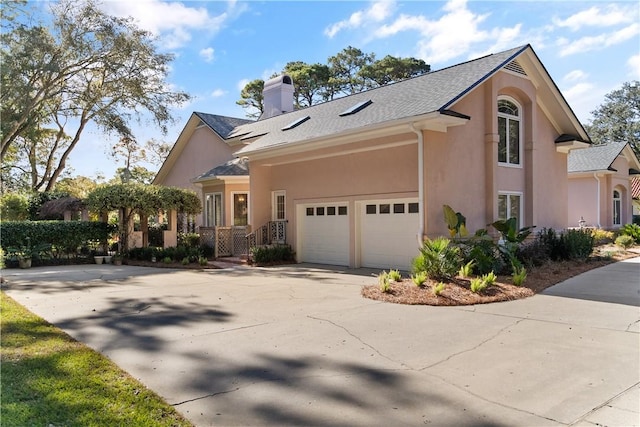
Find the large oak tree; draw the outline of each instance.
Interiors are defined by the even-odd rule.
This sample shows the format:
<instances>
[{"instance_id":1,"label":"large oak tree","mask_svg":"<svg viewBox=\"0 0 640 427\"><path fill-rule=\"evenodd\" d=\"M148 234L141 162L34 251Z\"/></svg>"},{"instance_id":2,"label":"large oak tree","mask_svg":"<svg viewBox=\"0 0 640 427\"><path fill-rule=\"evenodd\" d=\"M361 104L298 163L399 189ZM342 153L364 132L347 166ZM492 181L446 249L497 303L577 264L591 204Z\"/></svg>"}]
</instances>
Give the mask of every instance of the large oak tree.
<instances>
[{"instance_id":1,"label":"large oak tree","mask_svg":"<svg viewBox=\"0 0 640 427\"><path fill-rule=\"evenodd\" d=\"M180 105L189 99L188 93L172 90L167 81L172 55L158 52L151 34L138 28L130 18L124 19L104 14L94 0L62 0L51 6L52 17L49 25L18 25L2 37L1 55L2 111L0 154L3 162L3 175L8 174L5 163L10 167L20 161L18 141L24 146L38 147L40 169L38 173L31 172L31 183L42 182L41 187L32 189L52 190L66 167L69 155L79 142L88 124L92 122L102 131L124 137L133 137L132 124L147 121L165 134L168 126L173 120L170 108Z\"/></svg>"}]
</instances>

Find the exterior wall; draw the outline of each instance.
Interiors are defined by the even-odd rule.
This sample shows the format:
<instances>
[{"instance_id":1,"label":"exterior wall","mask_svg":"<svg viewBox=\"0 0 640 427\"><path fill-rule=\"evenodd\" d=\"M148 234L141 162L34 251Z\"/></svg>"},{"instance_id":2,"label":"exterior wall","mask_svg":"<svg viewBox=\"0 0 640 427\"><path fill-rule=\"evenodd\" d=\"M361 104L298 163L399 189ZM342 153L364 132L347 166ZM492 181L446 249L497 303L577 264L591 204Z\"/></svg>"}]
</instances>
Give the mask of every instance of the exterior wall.
<instances>
[{"instance_id":1,"label":"exterior wall","mask_svg":"<svg viewBox=\"0 0 640 427\"><path fill-rule=\"evenodd\" d=\"M600 185L602 189L603 184L599 184L596 180L594 176L585 176L581 177L570 177L569 182L569 194L568 199L569 203L568 218L568 223L569 227L578 227L581 217L586 221L585 225L591 227L601 227L600 220L598 213L599 208L597 194L599 185Z\"/></svg>"},{"instance_id":2,"label":"exterior wall","mask_svg":"<svg viewBox=\"0 0 640 427\"><path fill-rule=\"evenodd\" d=\"M202 199L203 194L199 188L191 183L191 179L207 171L232 159L236 148L231 147L209 128L205 127L200 127L195 130L190 138L177 158L174 164L163 181L158 183L160 185L178 187L195 191ZM202 225L203 221L203 216L201 214L196 216L196 226Z\"/></svg>"},{"instance_id":3,"label":"exterior wall","mask_svg":"<svg viewBox=\"0 0 640 427\"><path fill-rule=\"evenodd\" d=\"M425 234L430 237L448 234L441 207L446 204L466 215L468 231L474 232L497 219L498 194L502 191L523 193L523 225L561 229L567 226L568 207L567 154L557 152L554 141L560 135L536 104L536 88L529 80L510 73L500 72L457 102L451 109L472 118L463 125L450 127L447 132L424 131L424 208ZM418 197L418 182L417 136L411 132L402 135L338 145L315 151L282 156L272 159L251 162L251 224L257 227L271 219L271 192L279 190L286 190L287 240L296 248L296 206L307 203L348 202L350 211L351 265L356 258L356 202L364 200ZM497 98L501 95L507 95L517 100L522 108L521 163L519 167L498 166Z\"/></svg>"},{"instance_id":4,"label":"exterior wall","mask_svg":"<svg viewBox=\"0 0 640 427\"><path fill-rule=\"evenodd\" d=\"M222 210L223 226L229 226L233 224L232 212L233 194L238 193L249 193L250 188L249 184L227 184L223 181L215 180L215 184L204 184L200 190L201 202L203 207L202 220L198 225L204 224L204 218L205 200L206 194L215 193L222 193L223 197ZM249 196L249 212L251 212L251 199Z\"/></svg>"},{"instance_id":5,"label":"exterior wall","mask_svg":"<svg viewBox=\"0 0 640 427\"><path fill-rule=\"evenodd\" d=\"M593 174L582 174L571 176L569 180L569 226L576 226L577 221L582 215L588 226L600 227L606 229L613 229L632 222L633 208L630 183L628 172L629 168L629 161L620 155L613 163L611 167L617 171L597 172L597 179ZM613 225L613 193L616 189L621 195L621 225ZM598 187L601 189L598 197Z\"/></svg>"}]
</instances>

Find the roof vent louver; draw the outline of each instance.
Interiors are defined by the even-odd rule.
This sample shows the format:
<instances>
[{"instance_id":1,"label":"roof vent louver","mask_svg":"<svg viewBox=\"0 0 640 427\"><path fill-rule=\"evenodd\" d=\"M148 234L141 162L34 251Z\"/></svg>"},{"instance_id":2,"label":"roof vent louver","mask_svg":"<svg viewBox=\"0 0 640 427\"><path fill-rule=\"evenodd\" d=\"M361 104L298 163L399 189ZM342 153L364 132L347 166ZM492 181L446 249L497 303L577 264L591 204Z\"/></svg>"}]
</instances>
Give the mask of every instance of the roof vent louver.
<instances>
[{"instance_id":1,"label":"roof vent louver","mask_svg":"<svg viewBox=\"0 0 640 427\"><path fill-rule=\"evenodd\" d=\"M504 70L505 69L512 72L526 76L527 76L526 72L524 70L517 60L514 60L504 66Z\"/></svg>"},{"instance_id":2,"label":"roof vent louver","mask_svg":"<svg viewBox=\"0 0 640 427\"><path fill-rule=\"evenodd\" d=\"M305 122L310 119L310 116L304 116L304 117L296 119L296 120L290 123L281 129L283 131L289 130L294 128Z\"/></svg>"},{"instance_id":3,"label":"roof vent louver","mask_svg":"<svg viewBox=\"0 0 640 427\"><path fill-rule=\"evenodd\" d=\"M363 101L358 103L346 110L339 114L341 117L354 114L362 110L368 106L372 104L372 100L366 100L368 101Z\"/></svg>"}]
</instances>

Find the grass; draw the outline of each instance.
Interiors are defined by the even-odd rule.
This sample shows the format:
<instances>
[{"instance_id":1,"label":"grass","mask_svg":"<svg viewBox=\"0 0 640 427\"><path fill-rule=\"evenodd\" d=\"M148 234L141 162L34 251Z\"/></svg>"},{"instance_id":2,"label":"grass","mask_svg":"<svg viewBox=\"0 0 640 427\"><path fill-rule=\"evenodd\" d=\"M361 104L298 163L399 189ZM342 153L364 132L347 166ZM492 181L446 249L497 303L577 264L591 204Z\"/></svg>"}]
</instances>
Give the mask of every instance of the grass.
<instances>
[{"instance_id":1,"label":"grass","mask_svg":"<svg viewBox=\"0 0 640 427\"><path fill-rule=\"evenodd\" d=\"M0 395L3 426L74 426L121 425L188 426L193 425L158 396L102 355L74 340L62 331L30 312L2 292L0 303L0 311L2 316L0 352L1 370L1 390Z\"/></svg>"}]
</instances>

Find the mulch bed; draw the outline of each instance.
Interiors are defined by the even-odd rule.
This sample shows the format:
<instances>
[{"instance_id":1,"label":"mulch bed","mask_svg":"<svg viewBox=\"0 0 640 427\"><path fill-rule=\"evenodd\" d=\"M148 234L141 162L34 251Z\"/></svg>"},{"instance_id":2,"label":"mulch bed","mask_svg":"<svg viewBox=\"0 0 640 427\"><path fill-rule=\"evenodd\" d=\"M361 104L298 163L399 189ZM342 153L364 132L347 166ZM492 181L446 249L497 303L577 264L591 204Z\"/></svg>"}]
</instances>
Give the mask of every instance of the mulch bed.
<instances>
[{"instance_id":1,"label":"mulch bed","mask_svg":"<svg viewBox=\"0 0 640 427\"><path fill-rule=\"evenodd\" d=\"M382 292L377 284L367 285L362 288L361 292L362 296L370 299L394 303L410 305L456 306L463 305L471 305L514 300L529 297L547 288L584 272L622 260L639 256L637 252L621 251L612 254L609 258L595 254L586 261L573 261L549 262L528 272L527 279L521 287L511 284L511 276L499 276L495 285L488 288L481 293L473 293L470 289L470 280L458 277L447 283L445 288L439 296L434 295L432 287L438 283L430 281L422 287L418 287L409 279L404 279L400 282L392 283L389 292Z\"/></svg>"}]
</instances>

